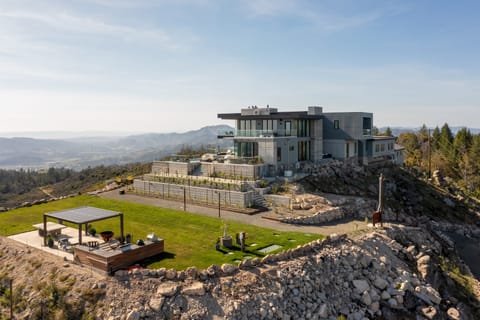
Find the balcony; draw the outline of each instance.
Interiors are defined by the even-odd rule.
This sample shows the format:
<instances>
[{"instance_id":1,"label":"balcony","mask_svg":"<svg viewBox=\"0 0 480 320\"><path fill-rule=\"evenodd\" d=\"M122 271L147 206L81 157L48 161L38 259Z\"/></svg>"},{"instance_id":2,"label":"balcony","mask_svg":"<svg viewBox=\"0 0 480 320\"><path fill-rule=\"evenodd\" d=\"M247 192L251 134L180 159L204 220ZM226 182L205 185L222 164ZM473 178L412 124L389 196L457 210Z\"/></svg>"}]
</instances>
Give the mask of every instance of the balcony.
<instances>
[{"instance_id":1,"label":"balcony","mask_svg":"<svg viewBox=\"0 0 480 320\"><path fill-rule=\"evenodd\" d=\"M222 138L246 137L273 137L292 136L296 136L294 130L288 132L285 130L275 130L277 131L269 130L230 130L224 131L226 130L222 130L217 133L217 137L221 139Z\"/></svg>"},{"instance_id":2,"label":"balcony","mask_svg":"<svg viewBox=\"0 0 480 320\"><path fill-rule=\"evenodd\" d=\"M372 130L368 128L366 130L364 127L363 132L363 136L371 136L372 134Z\"/></svg>"}]
</instances>

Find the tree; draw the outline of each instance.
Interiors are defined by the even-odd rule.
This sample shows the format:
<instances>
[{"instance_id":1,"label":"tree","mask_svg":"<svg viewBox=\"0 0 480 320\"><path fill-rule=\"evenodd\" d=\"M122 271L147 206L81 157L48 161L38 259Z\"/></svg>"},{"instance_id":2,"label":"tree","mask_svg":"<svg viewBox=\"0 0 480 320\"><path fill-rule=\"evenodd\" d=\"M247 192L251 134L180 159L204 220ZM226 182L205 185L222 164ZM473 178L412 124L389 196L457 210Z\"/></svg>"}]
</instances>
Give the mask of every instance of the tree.
<instances>
[{"instance_id":1,"label":"tree","mask_svg":"<svg viewBox=\"0 0 480 320\"><path fill-rule=\"evenodd\" d=\"M387 127L385 132L385 136L393 137L393 134L390 128L391 127Z\"/></svg>"},{"instance_id":2,"label":"tree","mask_svg":"<svg viewBox=\"0 0 480 320\"><path fill-rule=\"evenodd\" d=\"M440 130L438 126L437 125L433 131L431 139L431 144L433 152L434 151L439 149L440 139Z\"/></svg>"}]
</instances>

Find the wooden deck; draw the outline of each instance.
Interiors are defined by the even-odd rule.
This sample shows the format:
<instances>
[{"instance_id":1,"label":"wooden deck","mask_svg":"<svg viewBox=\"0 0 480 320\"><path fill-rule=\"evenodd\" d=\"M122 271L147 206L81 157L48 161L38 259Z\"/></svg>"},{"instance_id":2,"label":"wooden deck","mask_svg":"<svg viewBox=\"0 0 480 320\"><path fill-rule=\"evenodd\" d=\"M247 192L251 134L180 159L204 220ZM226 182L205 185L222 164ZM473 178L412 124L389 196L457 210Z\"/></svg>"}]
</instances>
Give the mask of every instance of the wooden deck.
<instances>
[{"instance_id":1,"label":"wooden deck","mask_svg":"<svg viewBox=\"0 0 480 320\"><path fill-rule=\"evenodd\" d=\"M164 239L159 239L156 241L145 241L145 245L141 246L134 244L119 245L118 243L104 243L95 248L84 245L78 245L74 247L74 257L81 263L101 270L107 272L112 272L122 268L128 267L142 260L159 254L164 251Z\"/></svg>"}]
</instances>

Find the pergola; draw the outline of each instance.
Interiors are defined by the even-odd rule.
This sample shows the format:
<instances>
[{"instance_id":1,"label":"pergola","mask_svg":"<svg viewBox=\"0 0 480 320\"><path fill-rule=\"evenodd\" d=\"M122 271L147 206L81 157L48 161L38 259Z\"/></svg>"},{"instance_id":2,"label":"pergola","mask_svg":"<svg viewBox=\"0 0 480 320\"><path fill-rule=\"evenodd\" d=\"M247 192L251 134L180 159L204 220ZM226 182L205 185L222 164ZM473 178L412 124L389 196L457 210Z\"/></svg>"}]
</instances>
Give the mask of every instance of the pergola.
<instances>
[{"instance_id":1,"label":"pergola","mask_svg":"<svg viewBox=\"0 0 480 320\"><path fill-rule=\"evenodd\" d=\"M120 217L120 227L121 237L123 240L124 234L124 230L123 213L109 210L86 206L82 207L48 213L44 213L43 220L43 230L47 230L47 218L51 218L58 219L59 223L62 223L64 221L79 225L78 226L79 236L79 244L82 244L82 225L85 225L85 232L87 232L87 227L89 223L116 217ZM44 245L47 245L47 234L45 231L44 236Z\"/></svg>"}]
</instances>

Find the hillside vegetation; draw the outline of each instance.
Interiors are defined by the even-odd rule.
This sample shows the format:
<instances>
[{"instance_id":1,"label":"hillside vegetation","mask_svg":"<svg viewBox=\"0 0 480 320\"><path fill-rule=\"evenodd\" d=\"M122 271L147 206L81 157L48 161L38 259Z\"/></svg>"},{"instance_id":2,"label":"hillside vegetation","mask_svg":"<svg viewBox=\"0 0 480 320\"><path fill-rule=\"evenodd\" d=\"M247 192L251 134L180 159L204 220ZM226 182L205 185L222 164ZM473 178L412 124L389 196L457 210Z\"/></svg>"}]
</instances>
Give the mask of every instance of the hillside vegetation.
<instances>
[{"instance_id":1,"label":"hillside vegetation","mask_svg":"<svg viewBox=\"0 0 480 320\"><path fill-rule=\"evenodd\" d=\"M447 183L453 184L466 196L480 197L480 134L472 134L468 128L462 128L454 135L446 122L441 128L437 127L432 131L428 129L425 125L415 132L408 132L400 134L398 138L398 143L405 147L405 164L410 167L415 169L426 176L438 169L442 177L447 177Z\"/></svg>"},{"instance_id":2,"label":"hillside vegetation","mask_svg":"<svg viewBox=\"0 0 480 320\"><path fill-rule=\"evenodd\" d=\"M42 199L80 193L104 186L105 181L109 179L124 178L128 176L137 176L151 171L151 163L137 163L120 166L100 166L93 168L87 168L80 171L75 171L71 169L59 168L53 168L38 171L32 170L6 170L0 169L0 207L4 207L9 208L17 206L25 202L31 202Z\"/></svg>"}]
</instances>

